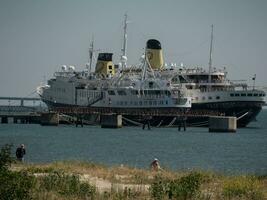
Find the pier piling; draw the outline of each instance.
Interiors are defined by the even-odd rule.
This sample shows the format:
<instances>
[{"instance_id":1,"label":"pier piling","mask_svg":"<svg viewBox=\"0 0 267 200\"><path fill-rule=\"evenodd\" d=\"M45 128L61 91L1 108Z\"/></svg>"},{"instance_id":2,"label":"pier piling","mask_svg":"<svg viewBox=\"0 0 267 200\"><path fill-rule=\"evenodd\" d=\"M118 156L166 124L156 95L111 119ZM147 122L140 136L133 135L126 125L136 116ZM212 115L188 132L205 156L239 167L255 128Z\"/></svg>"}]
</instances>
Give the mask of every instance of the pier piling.
<instances>
[{"instance_id":1,"label":"pier piling","mask_svg":"<svg viewBox=\"0 0 267 200\"><path fill-rule=\"evenodd\" d=\"M218 116L216 117L210 117L209 120L209 132L236 132L237 126L237 121L236 117L230 117Z\"/></svg>"},{"instance_id":2,"label":"pier piling","mask_svg":"<svg viewBox=\"0 0 267 200\"><path fill-rule=\"evenodd\" d=\"M41 116L40 124L43 125L57 126L59 123L59 114L54 112L45 112L47 113L42 113Z\"/></svg>"},{"instance_id":3,"label":"pier piling","mask_svg":"<svg viewBox=\"0 0 267 200\"><path fill-rule=\"evenodd\" d=\"M122 115L112 114L108 114L110 115L104 114L106 115L101 115L100 124L101 122L101 128L121 128L122 126Z\"/></svg>"},{"instance_id":4,"label":"pier piling","mask_svg":"<svg viewBox=\"0 0 267 200\"><path fill-rule=\"evenodd\" d=\"M186 122L187 118L185 117L179 116L177 117L178 131L181 131L182 126L185 132L186 130Z\"/></svg>"}]
</instances>

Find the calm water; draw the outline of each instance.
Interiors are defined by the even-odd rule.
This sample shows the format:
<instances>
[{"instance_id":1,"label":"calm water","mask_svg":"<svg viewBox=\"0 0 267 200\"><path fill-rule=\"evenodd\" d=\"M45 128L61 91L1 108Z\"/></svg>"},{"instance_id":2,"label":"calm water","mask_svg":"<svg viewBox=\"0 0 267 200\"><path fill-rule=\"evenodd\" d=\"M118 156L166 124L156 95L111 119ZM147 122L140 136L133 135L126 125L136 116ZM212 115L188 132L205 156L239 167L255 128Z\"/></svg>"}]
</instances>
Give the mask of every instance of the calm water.
<instances>
[{"instance_id":1,"label":"calm water","mask_svg":"<svg viewBox=\"0 0 267 200\"><path fill-rule=\"evenodd\" d=\"M102 129L96 126L75 127L71 126L45 127L39 125L15 124L0 124L0 146L7 143L12 143L15 147L21 143L25 143L27 150L26 161L33 163L41 163L62 160L84 160L91 161L108 165L118 165L122 164L134 167L143 168L147 168L151 160L155 157L159 159L162 166L168 168L180 170L191 169L199 169L210 170L232 174L242 173L251 174L267 174L267 109L264 109L258 117L258 121L251 123L249 128L239 129L236 134L222 133L209 133L207 128L188 128L186 132L178 132L176 128L152 128L152 130L143 130L139 127L125 127L121 129Z\"/></svg>"}]
</instances>

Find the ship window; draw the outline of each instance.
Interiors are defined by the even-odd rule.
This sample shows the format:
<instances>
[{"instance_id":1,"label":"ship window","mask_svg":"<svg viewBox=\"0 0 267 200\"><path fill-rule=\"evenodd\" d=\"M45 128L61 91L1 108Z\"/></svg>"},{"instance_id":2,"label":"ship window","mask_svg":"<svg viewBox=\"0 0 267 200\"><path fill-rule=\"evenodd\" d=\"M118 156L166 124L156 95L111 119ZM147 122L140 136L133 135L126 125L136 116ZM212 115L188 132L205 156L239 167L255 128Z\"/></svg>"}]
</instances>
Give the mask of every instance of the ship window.
<instances>
[{"instance_id":1,"label":"ship window","mask_svg":"<svg viewBox=\"0 0 267 200\"><path fill-rule=\"evenodd\" d=\"M260 97L264 95L263 94L259 94Z\"/></svg>"},{"instance_id":2,"label":"ship window","mask_svg":"<svg viewBox=\"0 0 267 200\"><path fill-rule=\"evenodd\" d=\"M126 102L125 100L124 105L127 105L127 101Z\"/></svg>"},{"instance_id":3,"label":"ship window","mask_svg":"<svg viewBox=\"0 0 267 200\"><path fill-rule=\"evenodd\" d=\"M198 101L198 97L195 97L195 100Z\"/></svg>"},{"instance_id":4,"label":"ship window","mask_svg":"<svg viewBox=\"0 0 267 200\"><path fill-rule=\"evenodd\" d=\"M122 90L118 90L118 94L121 95L126 95L126 91Z\"/></svg>"},{"instance_id":5,"label":"ship window","mask_svg":"<svg viewBox=\"0 0 267 200\"><path fill-rule=\"evenodd\" d=\"M187 83L187 82L184 77L180 76L179 75L179 79L180 83Z\"/></svg>"},{"instance_id":6,"label":"ship window","mask_svg":"<svg viewBox=\"0 0 267 200\"><path fill-rule=\"evenodd\" d=\"M211 98L213 97L209 97L209 100L213 99Z\"/></svg>"},{"instance_id":7,"label":"ship window","mask_svg":"<svg viewBox=\"0 0 267 200\"><path fill-rule=\"evenodd\" d=\"M144 94L147 95L148 93L148 91L146 90L144 90Z\"/></svg>"},{"instance_id":8,"label":"ship window","mask_svg":"<svg viewBox=\"0 0 267 200\"><path fill-rule=\"evenodd\" d=\"M247 96L252 96L252 94L250 93L248 93Z\"/></svg>"},{"instance_id":9,"label":"ship window","mask_svg":"<svg viewBox=\"0 0 267 200\"><path fill-rule=\"evenodd\" d=\"M115 95L115 92L113 90L109 90L108 93L110 95Z\"/></svg>"},{"instance_id":10,"label":"ship window","mask_svg":"<svg viewBox=\"0 0 267 200\"><path fill-rule=\"evenodd\" d=\"M131 93L133 95L138 95L138 91L136 90L132 90Z\"/></svg>"},{"instance_id":11,"label":"ship window","mask_svg":"<svg viewBox=\"0 0 267 200\"><path fill-rule=\"evenodd\" d=\"M263 94L264 97L266 94Z\"/></svg>"},{"instance_id":12,"label":"ship window","mask_svg":"<svg viewBox=\"0 0 267 200\"><path fill-rule=\"evenodd\" d=\"M232 97L235 95L232 93L229 95Z\"/></svg>"},{"instance_id":13,"label":"ship window","mask_svg":"<svg viewBox=\"0 0 267 200\"><path fill-rule=\"evenodd\" d=\"M109 67L109 70L112 70L112 65L107 66Z\"/></svg>"},{"instance_id":14,"label":"ship window","mask_svg":"<svg viewBox=\"0 0 267 200\"><path fill-rule=\"evenodd\" d=\"M258 96L257 92L256 94L255 92L253 96Z\"/></svg>"},{"instance_id":15,"label":"ship window","mask_svg":"<svg viewBox=\"0 0 267 200\"><path fill-rule=\"evenodd\" d=\"M216 96L216 99L220 99L220 96Z\"/></svg>"},{"instance_id":16,"label":"ship window","mask_svg":"<svg viewBox=\"0 0 267 200\"><path fill-rule=\"evenodd\" d=\"M165 93L168 97L169 96L171 95L170 91L165 91Z\"/></svg>"},{"instance_id":17,"label":"ship window","mask_svg":"<svg viewBox=\"0 0 267 200\"><path fill-rule=\"evenodd\" d=\"M246 96L246 94L245 93L241 93L241 96Z\"/></svg>"},{"instance_id":18,"label":"ship window","mask_svg":"<svg viewBox=\"0 0 267 200\"><path fill-rule=\"evenodd\" d=\"M155 101L154 100L153 105L157 105L157 102Z\"/></svg>"},{"instance_id":19,"label":"ship window","mask_svg":"<svg viewBox=\"0 0 267 200\"><path fill-rule=\"evenodd\" d=\"M168 101L166 101L166 105L168 105Z\"/></svg>"},{"instance_id":20,"label":"ship window","mask_svg":"<svg viewBox=\"0 0 267 200\"><path fill-rule=\"evenodd\" d=\"M155 91L156 95L160 95L161 93L161 91L159 90L157 90Z\"/></svg>"},{"instance_id":21,"label":"ship window","mask_svg":"<svg viewBox=\"0 0 267 200\"><path fill-rule=\"evenodd\" d=\"M238 93L236 93L235 96L240 96L240 94Z\"/></svg>"},{"instance_id":22,"label":"ship window","mask_svg":"<svg viewBox=\"0 0 267 200\"><path fill-rule=\"evenodd\" d=\"M142 101L139 101L139 105L141 106L142 105Z\"/></svg>"},{"instance_id":23,"label":"ship window","mask_svg":"<svg viewBox=\"0 0 267 200\"><path fill-rule=\"evenodd\" d=\"M202 100L205 100L205 96L204 97L203 95Z\"/></svg>"},{"instance_id":24,"label":"ship window","mask_svg":"<svg viewBox=\"0 0 267 200\"><path fill-rule=\"evenodd\" d=\"M153 82L149 82L149 88L152 88L153 86Z\"/></svg>"},{"instance_id":25,"label":"ship window","mask_svg":"<svg viewBox=\"0 0 267 200\"><path fill-rule=\"evenodd\" d=\"M149 105L152 105L152 101L149 101Z\"/></svg>"},{"instance_id":26,"label":"ship window","mask_svg":"<svg viewBox=\"0 0 267 200\"><path fill-rule=\"evenodd\" d=\"M144 101L144 105L147 105L147 101Z\"/></svg>"}]
</instances>

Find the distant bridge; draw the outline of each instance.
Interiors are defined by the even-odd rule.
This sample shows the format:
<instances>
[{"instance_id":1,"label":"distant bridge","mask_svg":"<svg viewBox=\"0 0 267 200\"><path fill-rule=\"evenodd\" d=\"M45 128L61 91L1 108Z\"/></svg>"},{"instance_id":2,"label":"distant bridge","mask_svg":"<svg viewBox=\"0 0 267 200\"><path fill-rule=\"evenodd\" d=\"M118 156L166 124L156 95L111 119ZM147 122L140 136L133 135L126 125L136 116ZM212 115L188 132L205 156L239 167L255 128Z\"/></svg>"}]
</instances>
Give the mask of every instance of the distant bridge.
<instances>
[{"instance_id":1,"label":"distant bridge","mask_svg":"<svg viewBox=\"0 0 267 200\"><path fill-rule=\"evenodd\" d=\"M41 98L35 97L0 97L0 100L15 101L20 101L20 106L24 106L24 101L41 101Z\"/></svg>"},{"instance_id":2,"label":"distant bridge","mask_svg":"<svg viewBox=\"0 0 267 200\"><path fill-rule=\"evenodd\" d=\"M41 105L37 106L35 104L36 101L40 101L41 103L41 99L37 97L8 97L4 96L6 97L0 97L0 113L1 123L8 123L9 119L10 118L14 120L15 123L19 120L24 123L27 123L36 122L38 117L40 117L40 113L43 112L47 110L47 108ZM25 105L25 102L32 102L31 105Z\"/></svg>"}]
</instances>

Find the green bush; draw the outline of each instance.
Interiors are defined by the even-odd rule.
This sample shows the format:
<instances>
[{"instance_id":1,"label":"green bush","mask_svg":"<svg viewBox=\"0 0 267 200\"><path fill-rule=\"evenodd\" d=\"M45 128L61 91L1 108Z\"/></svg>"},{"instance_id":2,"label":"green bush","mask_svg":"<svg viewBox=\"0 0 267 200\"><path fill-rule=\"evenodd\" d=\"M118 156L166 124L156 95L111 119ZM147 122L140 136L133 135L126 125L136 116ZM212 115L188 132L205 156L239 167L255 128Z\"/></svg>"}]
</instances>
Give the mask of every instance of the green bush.
<instances>
[{"instance_id":1,"label":"green bush","mask_svg":"<svg viewBox=\"0 0 267 200\"><path fill-rule=\"evenodd\" d=\"M192 198L193 196L199 192L201 181L201 174L197 173L198 172L194 172L177 180L171 181L169 188L168 195L170 199L181 199L183 200Z\"/></svg>"},{"instance_id":2,"label":"green bush","mask_svg":"<svg viewBox=\"0 0 267 200\"><path fill-rule=\"evenodd\" d=\"M159 200L164 199L169 190L169 185L170 181L165 179L159 175L155 177L153 183L151 184L150 191L151 194L154 199Z\"/></svg>"},{"instance_id":3,"label":"green bush","mask_svg":"<svg viewBox=\"0 0 267 200\"><path fill-rule=\"evenodd\" d=\"M61 172L54 172L42 177L39 179L40 183L40 188L45 190L48 191L53 191L65 196L78 196L84 198L89 197L93 199L96 193L96 188L87 183L81 183L78 176L76 175L67 175Z\"/></svg>"},{"instance_id":4,"label":"green bush","mask_svg":"<svg viewBox=\"0 0 267 200\"><path fill-rule=\"evenodd\" d=\"M1 148L0 155L0 171L5 170L7 170L9 166L10 166L13 161L14 163L14 159L11 155L11 150L12 146L11 144L7 144L5 145Z\"/></svg>"},{"instance_id":5,"label":"green bush","mask_svg":"<svg viewBox=\"0 0 267 200\"><path fill-rule=\"evenodd\" d=\"M0 171L0 199L7 200L12 200L16 199L21 200L26 200L31 199L31 190L34 186L35 182L35 177L31 176L24 172L23 172Z\"/></svg>"},{"instance_id":6,"label":"green bush","mask_svg":"<svg viewBox=\"0 0 267 200\"><path fill-rule=\"evenodd\" d=\"M11 164L14 160L14 159L11 155L11 147L13 146L8 144L1 148L0 155L0 199L7 200L12 200L16 199L21 200L26 200L31 199L31 195L30 192L35 183L35 178L27 173L25 172L13 172L8 169Z\"/></svg>"},{"instance_id":7,"label":"green bush","mask_svg":"<svg viewBox=\"0 0 267 200\"><path fill-rule=\"evenodd\" d=\"M202 179L202 175L201 174L196 172L193 172L188 175L180 178L179 179L169 180L165 180L161 177L156 177L154 181L151 185L150 191L153 198L158 200L163 199L179 199L184 200L193 198L195 195L199 193Z\"/></svg>"},{"instance_id":8,"label":"green bush","mask_svg":"<svg viewBox=\"0 0 267 200\"><path fill-rule=\"evenodd\" d=\"M254 177L236 177L234 178L230 178L224 181L223 185L223 189L222 193L225 198L230 199L243 198L241 199L260 200L265 198L261 189L261 184L259 180Z\"/></svg>"}]
</instances>

